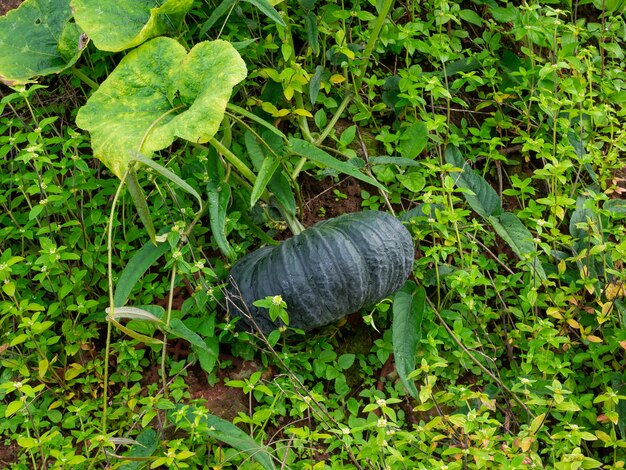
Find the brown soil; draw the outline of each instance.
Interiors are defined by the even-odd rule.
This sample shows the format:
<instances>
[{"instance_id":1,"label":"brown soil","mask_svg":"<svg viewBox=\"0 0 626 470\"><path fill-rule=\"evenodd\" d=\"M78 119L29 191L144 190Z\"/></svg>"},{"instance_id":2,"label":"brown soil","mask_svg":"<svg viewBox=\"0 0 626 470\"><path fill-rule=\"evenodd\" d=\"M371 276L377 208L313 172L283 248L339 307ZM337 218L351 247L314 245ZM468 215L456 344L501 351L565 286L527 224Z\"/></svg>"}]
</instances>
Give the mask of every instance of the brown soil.
<instances>
[{"instance_id":1,"label":"brown soil","mask_svg":"<svg viewBox=\"0 0 626 470\"><path fill-rule=\"evenodd\" d=\"M375 191L365 185L352 177L343 177L335 183L330 176L320 180L308 175L300 175L302 197L304 201L303 210L301 217L301 221L305 227L310 226L321 220L335 217L344 213L356 212L361 210L361 190L366 189L371 193Z\"/></svg>"},{"instance_id":2,"label":"brown soil","mask_svg":"<svg viewBox=\"0 0 626 470\"><path fill-rule=\"evenodd\" d=\"M8 446L0 442L0 468L7 468L17 461L18 456L20 448L16 443L10 443Z\"/></svg>"},{"instance_id":3,"label":"brown soil","mask_svg":"<svg viewBox=\"0 0 626 470\"><path fill-rule=\"evenodd\" d=\"M0 16L4 15L9 11L16 8L21 4L23 0L0 0Z\"/></svg>"}]
</instances>

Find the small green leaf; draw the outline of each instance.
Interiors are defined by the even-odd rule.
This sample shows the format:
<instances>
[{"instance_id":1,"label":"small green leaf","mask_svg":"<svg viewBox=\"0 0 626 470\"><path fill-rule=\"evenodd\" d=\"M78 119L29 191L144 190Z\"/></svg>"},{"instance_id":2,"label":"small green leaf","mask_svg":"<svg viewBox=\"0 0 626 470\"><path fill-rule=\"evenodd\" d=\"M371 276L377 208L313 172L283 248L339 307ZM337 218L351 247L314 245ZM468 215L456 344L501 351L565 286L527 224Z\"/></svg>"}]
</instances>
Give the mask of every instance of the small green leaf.
<instances>
[{"instance_id":1,"label":"small green leaf","mask_svg":"<svg viewBox=\"0 0 626 470\"><path fill-rule=\"evenodd\" d=\"M16 9L10 11L4 16L0 16L0 81L10 86L32 82L34 78L60 72L72 66L78 59L88 41L76 24L70 22L72 15L68 0L26 0Z\"/></svg>"},{"instance_id":2,"label":"small green leaf","mask_svg":"<svg viewBox=\"0 0 626 470\"><path fill-rule=\"evenodd\" d=\"M355 178L377 187L382 190L386 191L385 187L373 178L362 173L353 166L348 163L338 160L329 154L310 143L304 140L291 137L289 139L289 145L293 153L299 156L309 159L319 165L324 167L328 167L340 172L354 177Z\"/></svg>"},{"instance_id":3,"label":"small green leaf","mask_svg":"<svg viewBox=\"0 0 626 470\"><path fill-rule=\"evenodd\" d=\"M343 369L349 369L353 365L356 356L353 354L342 354L338 359L338 365Z\"/></svg>"},{"instance_id":4,"label":"small green leaf","mask_svg":"<svg viewBox=\"0 0 626 470\"><path fill-rule=\"evenodd\" d=\"M133 288L149 268L165 253L171 249L168 243L161 243L155 246L152 242L148 242L135 253L122 272L120 276L115 290L114 303L115 307L122 307L126 302Z\"/></svg>"},{"instance_id":5,"label":"small green leaf","mask_svg":"<svg viewBox=\"0 0 626 470\"><path fill-rule=\"evenodd\" d=\"M467 22L476 26L482 26L482 17L472 10L466 9L462 9L459 13L460 17Z\"/></svg>"},{"instance_id":6,"label":"small green leaf","mask_svg":"<svg viewBox=\"0 0 626 470\"><path fill-rule=\"evenodd\" d=\"M207 185L207 190L210 220L210 224L213 236L220 249L225 256L231 258L234 254L227 240L226 233L226 215L231 193L230 186L225 183L218 185L212 182Z\"/></svg>"},{"instance_id":7,"label":"small green leaf","mask_svg":"<svg viewBox=\"0 0 626 470\"><path fill-rule=\"evenodd\" d=\"M425 302L425 290L421 287L417 288L413 282L409 281L394 295L393 308L393 347L396 369L404 386L413 398L418 398L418 392L413 381L408 378L409 374L415 370L415 358L416 350L422 335L421 326L426 309Z\"/></svg>"},{"instance_id":8,"label":"small green leaf","mask_svg":"<svg viewBox=\"0 0 626 470\"><path fill-rule=\"evenodd\" d=\"M9 418L22 408L25 404L20 400L17 400L10 402L5 410L5 418Z\"/></svg>"},{"instance_id":9,"label":"small green leaf","mask_svg":"<svg viewBox=\"0 0 626 470\"><path fill-rule=\"evenodd\" d=\"M418 172L413 172L400 175L397 175L397 178L403 186L413 193L417 193L421 191L425 186L426 180L423 174Z\"/></svg>"},{"instance_id":10,"label":"small green leaf","mask_svg":"<svg viewBox=\"0 0 626 470\"><path fill-rule=\"evenodd\" d=\"M98 49L117 52L137 46L151 38L176 29L192 5L193 0L168 0L157 2L153 0L118 0L114 1L92 0L70 0L76 21L94 43Z\"/></svg>"}]
</instances>

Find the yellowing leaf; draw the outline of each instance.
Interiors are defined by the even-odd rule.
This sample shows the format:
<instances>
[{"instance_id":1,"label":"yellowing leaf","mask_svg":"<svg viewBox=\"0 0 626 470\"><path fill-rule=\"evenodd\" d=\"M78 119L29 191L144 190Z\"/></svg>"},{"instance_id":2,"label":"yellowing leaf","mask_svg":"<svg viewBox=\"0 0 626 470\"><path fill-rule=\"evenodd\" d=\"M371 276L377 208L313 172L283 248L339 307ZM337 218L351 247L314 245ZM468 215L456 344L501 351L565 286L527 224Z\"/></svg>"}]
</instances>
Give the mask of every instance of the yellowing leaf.
<instances>
[{"instance_id":1,"label":"yellowing leaf","mask_svg":"<svg viewBox=\"0 0 626 470\"><path fill-rule=\"evenodd\" d=\"M625 288L624 284L622 283L617 284L613 283L609 283L604 290L606 298L610 301L613 300L617 297L623 297L626 295Z\"/></svg>"},{"instance_id":2,"label":"yellowing leaf","mask_svg":"<svg viewBox=\"0 0 626 470\"><path fill-rule=\"evenodd\" d=\"M128 167L135 151L149 157L155 152L170 146L176 137L199 143L208 142L218 130L233 87L245 78L247 71L243 59L230 43L220 40L202 42L195 45L189 52L173 38L160 37L149 41L128 53L77 114L76 124L91 133L94 155L102 161L121 179Z\"/></svg>"},{"instance_id":3,"label":"yellowing leaf","mask_svg":"<svg viewBox=\"0 0 626 470\"><path fill-rule=\"evenodd\" d=\"M84 367L81 364L75 363L71 364L70 364L69 368L65 370L64 379L67 381L71 380L78 376L79 375L84 371Z\"/></svg>"},{"instance_id":4,"label":"yellowing leaf","mask_svg":"<svg viewBox=\"0 0 626 470\"><path fill-rule=\"evenodd\" d=\"M339 84L345 81L345 77L343 75L339 74L334 74L330 77L329 81L334 84Z\"/></svg>"},{"instance_id":5,"label":"yellowing leaf","mask_svg":"<svg viewBox=\"0 0 626 470\"><path fill-rule=\"evenodd\" d=\"M293 111L294 114L301 116L308 117L312 118L313 116L309 111L304 109L298 108Z\"/></svg>"},{"instance_id":6,"label":"yellowing leaf","mask_svg":"<svg viewBox=\"0 0 626 470\"><path fill-rule=\"evenodd\" d=\"M594 335L589 335L585 338L589 341L593 343L602 343L603 341L602 339Z\"/></svg>"},{"instance_id":7,"label":"yellowing leaf","mask_svg":"<svg viewBox=\"0 0 626 470\"><path fill-rule=\"evenodd\" d=\"M88 0L70 0L76 22L87 34L94 43L98 49L109 51L119 51L135 47L149 39L158 36L176 28L181 22L187 12L192 6L193 0L168 0L156 2L152 0L118 0L114 1Z\"/></svg>"},{"instance_id":8,"label":"yellowing leaf","mask_svg":"<svg viewBox=\"0 0 626 470\"><path fill-rule=\"evenodd\" d=\"M11 416L21 409L24 403L20 400L15 400L8 404L6 409L5 412L5 418L7 418Z\"/></svg>"},{"instance_id":9,"label":"yellowing leaf","mask_svg":"<svg viewBox=\"0 0 626 470\"><path fill-rule=\"evenodd\" d=\"M548 315L554 318L561 319L563 319L563 317L561 313L560 312L559 308L555 307L549 307L546 312L547 314Z\"/></svg>"}]
</instances>

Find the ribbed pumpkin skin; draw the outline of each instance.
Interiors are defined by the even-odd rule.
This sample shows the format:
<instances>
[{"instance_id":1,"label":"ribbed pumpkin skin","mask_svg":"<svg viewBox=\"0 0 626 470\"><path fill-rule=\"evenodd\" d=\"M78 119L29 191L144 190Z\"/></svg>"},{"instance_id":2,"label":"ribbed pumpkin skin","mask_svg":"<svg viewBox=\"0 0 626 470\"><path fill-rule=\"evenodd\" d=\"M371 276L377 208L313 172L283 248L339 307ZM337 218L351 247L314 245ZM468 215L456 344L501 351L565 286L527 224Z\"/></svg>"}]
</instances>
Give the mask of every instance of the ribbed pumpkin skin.
<instances>
[{"instance_id":1,"label":"ribbed pumpkin skin","mask_svg":"<svg viewBox=\"0 0 626 470\"><path fill-rule=\"evenodd\" d=\"M230 273L231 281L228 291L232 307L231 314L243 316L238 324L252 330L252 326L246 317L244 303L258 325L266 333L277 327L269 318L266 309L254 307L252 303L267 296L281 295L287 306L291 326L307 331L328 324L362 308L371 305L389 295L402 286L412 270L414 255L413 241L409 232L397 219L387 213L375 211L366 211L344 215L321 222L276 246L262 248L245 256L234 265Z\"/></svg>"}]
</instances>

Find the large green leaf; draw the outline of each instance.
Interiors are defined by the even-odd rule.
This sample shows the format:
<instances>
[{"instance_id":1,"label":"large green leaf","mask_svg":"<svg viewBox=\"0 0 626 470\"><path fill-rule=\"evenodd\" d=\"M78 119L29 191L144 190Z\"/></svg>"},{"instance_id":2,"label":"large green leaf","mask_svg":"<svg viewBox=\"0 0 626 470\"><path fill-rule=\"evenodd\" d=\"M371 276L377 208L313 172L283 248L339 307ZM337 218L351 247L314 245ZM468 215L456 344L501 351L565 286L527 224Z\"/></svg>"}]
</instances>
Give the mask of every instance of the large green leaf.
<instances>
[{"instance_id":1,"label":"large green leaf","mask_svg":"<svg viewBox=\"0 0 626 470\"><path fill-rule=\"evenodd\" d=\"M0 16L0 81L10 86L32 82L35 77L61 72L75 63L87 43L87 39L75 23L71 22L72 14L69 5L69 0L26 0L18 8L8 12L6 16Z\"/></svg>"},{"instance_id":2,"label":"large green leaf","mask_svg":"<svg viewBox=\"0 0 626 470\"><path fill-rule=\"evenodd\" d=\"M71 0L71 6L74 12L75 20L99 49L109 51L120 51L134 47L151 38L176 29L192 5L193 0L167 0L163 1L151 0Z\"/></svg>"},{"instance_id":3,"label":"large green leaf","mask_svg":"<svg viewBox=\"0 0 626 470\"><path fill-rule=\"evenodd\" d=\"M496 192L485 179L470 168L466 167L461 154L457 148L453 147L447 147L445 154L446 162L462 169L462 172L453 176L457 187L465 189L464 196L467 201L473 210L482 217L486 219L490 216L498 216L503 212L501 200Z\"/></svg>"},{"instance_id":4,"label":"large green leaf","mask_svg":"<svg viewBox=\"0 0 626 470\"><path fill-rule=\"evenodd\" d=\"M415 370L415 358L416 350L422 335L421 326L425 310L425 290L421 287L417 288L413 282L409 281L394 295L393 310L393 347L396 369L403 384L412 397L417 398L418 392L413 381L407 377Z\"/></svg>"},{"instance_id":5,"label":"large green leaf","mask_svg":"<svg viewBox=\"0 0 626 470\"><path fill-rule=\"evenodd\" d=\"M121 179L136 151L148 157L156 151L167 148L177 136L194 142L206 142L216 133L223 118L225 108L234 86L246 77L245 64L239 54L228 42L219 40L199 43L188 53L176 40L169 38L156 38L131 51L91 97L77 115L77 125L91 133L94 155L105 163Z\"/></svg>"}]
</instances>

